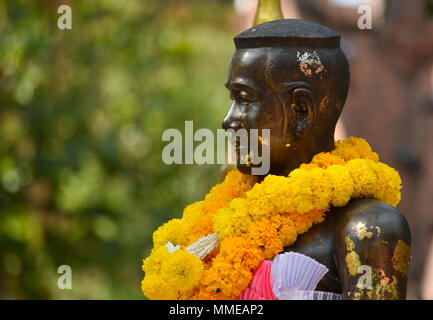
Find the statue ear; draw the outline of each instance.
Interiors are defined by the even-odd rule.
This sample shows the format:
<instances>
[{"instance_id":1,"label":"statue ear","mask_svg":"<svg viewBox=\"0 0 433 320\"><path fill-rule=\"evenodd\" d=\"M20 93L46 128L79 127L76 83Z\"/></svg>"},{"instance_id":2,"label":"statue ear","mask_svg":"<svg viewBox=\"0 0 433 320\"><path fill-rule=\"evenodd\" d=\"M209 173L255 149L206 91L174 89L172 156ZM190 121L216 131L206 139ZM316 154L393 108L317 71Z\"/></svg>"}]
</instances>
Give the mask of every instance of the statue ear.
<instances>
[{"instance_id":1,"label":"statue ear","mask_svg":"<svg viewBox=\"0 0 433 320\"><path fill-rule=\"evenodd\" d=\"M303 87L299 87L294 89L292 93L291 105L290 110L292 114L292 118L294 122L296 131L296 136L299 137L303 135L307 130L310 126L312 122L316 108L316 101L315 97L313 93L310 89Z\"/></svg>"}]
</instances>

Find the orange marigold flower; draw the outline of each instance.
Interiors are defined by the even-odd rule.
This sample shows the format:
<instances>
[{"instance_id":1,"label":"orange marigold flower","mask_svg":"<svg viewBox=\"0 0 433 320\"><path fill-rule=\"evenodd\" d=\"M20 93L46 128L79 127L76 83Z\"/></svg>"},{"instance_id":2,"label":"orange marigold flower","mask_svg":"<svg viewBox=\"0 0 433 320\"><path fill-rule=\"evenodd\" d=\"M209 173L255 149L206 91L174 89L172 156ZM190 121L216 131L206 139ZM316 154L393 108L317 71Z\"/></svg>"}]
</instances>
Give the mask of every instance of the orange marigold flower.
<instances>
[{"instance_id":1,"label":"orange marigold flower","mask_svg":"<svg viewBox=\"0 0 433 320\"><path fill-rule=\"evenodd\" d=\"M245 193L252 188L256 180L255 176L247 175L243 174L236 170L237 171L230 171L223 182L213 187L210 192L206 195L205 200L207 208L205 208L213 213L217 210L223 207L228 206L229 202L235 198L241 198L245 197Z\"/></svg>"},{"instance_id":2,"label":"orange marigold flower","mask_svg":"<svg viewBox=\"0 0 433 320\"><path fill-rule=\"evenodd\" d=\"M204 213L187 222L188 234L188 245L189 245L197 241L199 238L204 237L214 232L213 223L212 221L213 215L208 213Z\"/></svg>"},{"instance_id":3,"label":"orange marigold flower","mask_svg":"<svg viewBox=\"0 0 433 320\"><path fill-rule=\"evenodd\" d=\"M276 230L281 241L283 247L290 246L296 241L297 237L297 233L294 221L289 214L274 214L270 219L270 221Z\"/></svg>"},{"instance_id":4,"label":"orange marigold flower","mask_svg":"<svg viewBox=\"0 0 433 320\"><path fill-rule=\"evenodd\" d=\"M198 295L199 299L210 296L217 297L220 299L234 299L239 296L242 290L246 288L252 279L253 273L260 265L264 258L262 251L256 246L242 237L228 237L221 242L220 252L213 261L211 267L203 272L203 276L201 282L202 286Z\"/></svg>"},{"instance_id":5,"label":"orange marigold flower","mask_svg":"<svg viewBox=\"0 0 433 320\"><path fill-rule=\"evenodd\" d=\"M250 226L248 236L247 236L249 241L257 246L262 250L264 255L266 259L271 259L277 254L283 250L282 242L279 237L276 229L269 220L263 219L255 222Z\"/></svg>"},{"instance_id":6,"label":"orange marigold flower","mask_svg":"<svg viewBox=\"0 0 433 320\"><path fill-rule=\"evenodd\" d=\"M221 242L220 253L218 256L220 256L231 263L240 265L249 270L254 271L260 264L264 258L259 248L250 242L241 237L230 237L225 239Z\"/></svg>"},{"instance_id":7,"label":"orange marigold flower","mask_svg":"<svg viewBox=\"0 0 433 320\"><path fill-rule=\"evenodd\" d=\"M319 210L313 209L308 212L304 213L300 213L296 212L291 214L290 216L293 220L295 225L296 230L298 234L302 234L306 232L312 227L314 223L319 223L323 221L324 219L324 212L323 210Z\"/></svg>"}]
</instances>

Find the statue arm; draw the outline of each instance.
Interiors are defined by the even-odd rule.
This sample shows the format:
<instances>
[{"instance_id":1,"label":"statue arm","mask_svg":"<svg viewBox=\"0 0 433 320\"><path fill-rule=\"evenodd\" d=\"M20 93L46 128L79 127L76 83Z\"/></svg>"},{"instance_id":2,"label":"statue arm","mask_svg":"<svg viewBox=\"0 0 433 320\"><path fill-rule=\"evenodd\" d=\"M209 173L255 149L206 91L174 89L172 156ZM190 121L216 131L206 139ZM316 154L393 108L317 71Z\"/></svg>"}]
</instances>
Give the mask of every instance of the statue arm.
<instances>
[{"instance_id":1,"label":"statue arm","mask_svg":"<svg viewBox=\"0 0 433 320\"><path fill-rule=\"evenodd\" d=\"M383 300L396 299L406 299L406 291L409 265L410 261L410 230L405 218L398 210L384 203L374 200L365 200L365 204L349 209L341 224L336 229L337 257L338 270L342 288L343 299Z\"/></svg>"}]
</instances>

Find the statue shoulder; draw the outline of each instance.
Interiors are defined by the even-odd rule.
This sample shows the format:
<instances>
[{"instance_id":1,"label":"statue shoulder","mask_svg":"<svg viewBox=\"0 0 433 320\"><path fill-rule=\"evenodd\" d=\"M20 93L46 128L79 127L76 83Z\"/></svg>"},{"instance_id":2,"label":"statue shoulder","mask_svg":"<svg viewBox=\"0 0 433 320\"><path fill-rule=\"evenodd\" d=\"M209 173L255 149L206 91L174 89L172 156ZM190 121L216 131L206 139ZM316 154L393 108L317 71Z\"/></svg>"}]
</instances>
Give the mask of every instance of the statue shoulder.
<instances>
[{"instance_id":1,"label":"statue shoulder","mask_svg":"<svg viewBox=\"0 0 433 320\"><path fill-rule=\"evenodd\" d=\"M400 239L410 246L411 238L409 226L405 217L399 210L383 202L373 199L354 199L349 204L344 207L340 208L339 216L339 220L337 224L337 237L343 240L348 234L352 239L355 238L361 240L365 239L380 238L385 241L390 241L394 242Z\"/></svg>"},{"instance_id":2,"label":"statue shoulder","mask_svg":"<svg viewBox=\"0 0 433 320\"><path fill-rule=\"evenodd\" d=\"M334 243L336 251L337 266L344 299L406 299L407 280L411 256L410 249L411 237L408 224L404 216L395 208L385 203L372 199L353 199L347 206L339 208L335 217L337 220L335 234L336 238ZM365 283L359 284L360 278L364 271L369 286L364 287Z\"/></svg>"}]
</instances>

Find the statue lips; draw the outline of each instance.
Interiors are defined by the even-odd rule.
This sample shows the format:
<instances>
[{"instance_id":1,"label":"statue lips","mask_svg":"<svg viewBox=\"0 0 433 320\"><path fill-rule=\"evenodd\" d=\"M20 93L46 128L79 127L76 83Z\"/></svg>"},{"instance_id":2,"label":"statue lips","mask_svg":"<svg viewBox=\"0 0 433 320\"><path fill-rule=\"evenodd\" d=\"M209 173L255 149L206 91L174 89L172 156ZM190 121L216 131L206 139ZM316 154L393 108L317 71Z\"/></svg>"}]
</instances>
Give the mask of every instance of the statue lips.
<instances>
[{"instance_id":1,"label":"statue lips","mask_svg":"<svg viewBox=\"0 0 433 320\"><path fill-rule=\"evenodd\" d=\"M245 144L241 144L242 139L239 138L241 137L236 137L235 144L237 161L238 165L250 167L252 165L250 157L250 154L248 142L247 142L246 146Z\"/></svg>"},{"instance_id":2,"label":"statue lips","mask_svg":"<svg viewBox=\"0 0 433 320\"><path fill-rule=\"evenodd\" d=\"M240 151L244 151L246 155L247 153L248 155L248 144L246 145L241 144L241 140L239 136L235 137L235 144L236 152L239 156L240 152ZM241 127L240 129L242 129ZM244 154L243 152L242 154Z\"/></svg>"},{"instance_id":3,"label":"statue lips","mask_svg":"<svg viewBox=\"0 0 433 320\"><path fill-rule=\"evenodd\" d=\"M249 156L248 146L240 146L240 145L236 147L236 155L238 159L238 165L245 166L251 166L251 160Z\"/></svg>"},{"instance_id":4,"label":"statue lips","mask_svg":"<svg viewBox=\"0 0 433 320\"><path fill-rule=\"evenodd\" d=\"M240 140L237 140L235 146L236 146L236 150L238 153L243 150L246 150L248 153L248 145L240 145L242 144L238 141Z\"/></svg>"}]
</instances>

